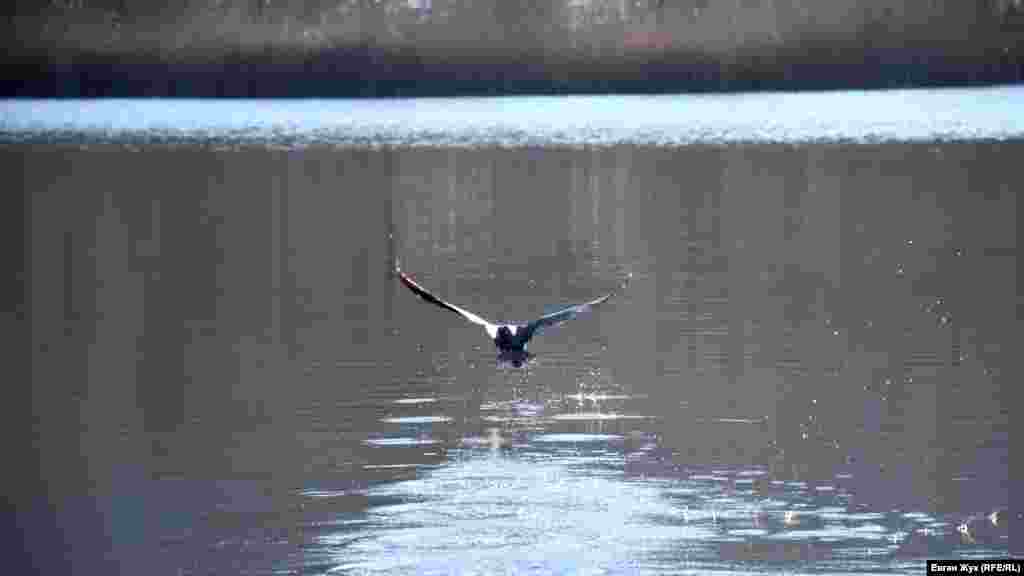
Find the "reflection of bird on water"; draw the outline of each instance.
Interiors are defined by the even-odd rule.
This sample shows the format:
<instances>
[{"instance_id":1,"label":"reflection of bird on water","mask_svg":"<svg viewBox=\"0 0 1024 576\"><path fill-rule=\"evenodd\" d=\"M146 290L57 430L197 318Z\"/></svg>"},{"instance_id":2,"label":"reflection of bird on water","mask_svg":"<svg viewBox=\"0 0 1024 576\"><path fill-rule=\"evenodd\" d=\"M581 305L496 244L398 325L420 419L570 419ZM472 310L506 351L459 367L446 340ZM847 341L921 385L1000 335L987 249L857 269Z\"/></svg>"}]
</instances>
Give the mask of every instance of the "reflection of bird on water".
<instances>
[{"instance_id":1,"label":"reflection of bird on water","mask_svg":"<svg viewBox=\"0 0 1024 576\"><path fill-rule=\"evenodd\" d=\"M413 292L426 301L456 313L473 323L483 326L489 336L499 350L499 363L510 363L515 367L520 367L533 356L525 350L526 343L536 334L543 329L560 324L608 300L615 292L610 293L591 301L581 304L567 307L558 311L547 314L531 322L525 323L510 323L494 324L475 314L446 302L426 290L405 273L396 264L396 273L403 284ZM631 278L631 273L627 278Z\"/></svg>"}]
</instances>

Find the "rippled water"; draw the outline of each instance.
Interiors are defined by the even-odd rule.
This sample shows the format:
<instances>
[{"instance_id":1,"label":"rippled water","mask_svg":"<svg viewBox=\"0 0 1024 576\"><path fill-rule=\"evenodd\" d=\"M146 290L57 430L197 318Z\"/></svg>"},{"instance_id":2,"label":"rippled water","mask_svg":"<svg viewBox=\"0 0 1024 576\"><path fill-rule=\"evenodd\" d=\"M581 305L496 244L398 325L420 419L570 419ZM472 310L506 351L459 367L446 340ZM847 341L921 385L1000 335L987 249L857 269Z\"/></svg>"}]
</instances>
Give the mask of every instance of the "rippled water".
<instances>
[{"instance_id":1,"label":"rippled water","mask_svg":"<svg viewBox=\"0 0 1024 576\"><path fill-rule=\"evenodd\" d=\"M309 146L561 146L631 144L662 145L761 142L860 142L1004 139L1024 136L1024 88L1017 86L987 88L711 95L627 96L583 96L375 100L11 100L0 102L0 142L102 142L154 145L269 146L291 148Z\"/></svg>"},{"instance_id":2,"label":"rippled water","mask_svg":"<svg viewBox=\"0 0 1024 576\"><path fill-rule=\"evenodd\" d=\"M1020 114L979 104L1020 100L1018 88L958 92L646 98L672 142L705 141L682 120L701 117L710 146L648 147L638 131L653 124L614 107L628 98L468 100L469 114L424 118L416 110L440 111L443 101L331 103L319 129L310 102L94 102L82 105L70 102L5 102L5 141L0 158L22 178L26 232L25 270L32 296L14 312L30 321L31 388L10 387L10 422L35 440L15 455L20 529L38 572L153 574L542 574L923 573L925 558L1005 556L1022 552L1008 525L1018 521L1010 475L1010 391L1019 381L1016 255ZM507 106L520 121L538 101L564 107L592 101L596 125L634 135L629 144L581 149L495 148L487 137L470 147L312 147L287 145L296 133L329 142L401 119L478 125ZM629 287L600 310L542 335L530 345L537 358L525 371L499 368L483 330L413 297L390 273L395 258L423 285L487 318L521 320L605 293L632 271ZM887 143L811 143L835 135L790 112L759 126L755 119L792 98L810 102L901 102L910 126ZM826 106L841 140L870 140L893 128L897 111L844 115ZM64 135L102 125L107 136L78 134L79 143L146 143L135 151L72 150L29 126L60 127ZM546 108L524 129L526 142L547 142L558 116ZM210 151L207 143L235 139L224 123L245 131L246 151ZM377 143L419 142L420 134L398 128ZM104 111L145 109L150 120L116 120ZM174 150L159 145L164 125L176 126ZM463 128L450 128L433 143L461 142ZM358 109L357 128L338 128ZM253 119L263 107L281 115Z\"/></svg>"}]
</instances>

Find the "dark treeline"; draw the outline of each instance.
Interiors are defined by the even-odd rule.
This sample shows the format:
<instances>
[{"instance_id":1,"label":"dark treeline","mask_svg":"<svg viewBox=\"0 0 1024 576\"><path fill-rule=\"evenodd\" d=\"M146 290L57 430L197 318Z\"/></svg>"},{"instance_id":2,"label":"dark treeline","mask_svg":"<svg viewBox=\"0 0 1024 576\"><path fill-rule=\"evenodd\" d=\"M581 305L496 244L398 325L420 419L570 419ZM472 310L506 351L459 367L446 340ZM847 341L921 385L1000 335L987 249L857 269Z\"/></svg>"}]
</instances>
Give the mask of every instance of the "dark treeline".
<instances>
[{"instance_id":1,"label":"dark treeline","mask_svg":"<svg viewBox=\"0 0 1024 576\"><path fill-rule=\"evenodd\" d=\"M0 94L17 97L364 97L583 93L840 89L994 84L1019 81L1024 78L1024 52L1019 48L992 58L984 54L948 54L938 50L872 49L834 54L826 50L780 49L768 54L752 54L727 60L695 53L670 53L599 60L583 56L538 64L462 53L450 55L423 54L414 49L382 49L364 46L335 48L308 53L286 51L232 52L213 59L173 59L151 54L116 55L101 53L82 54L69 64L42 58L25 58L7 67L9 74L3 78Z\"/></svg>"},{"instance_id":2,"label":"dark treeline","mask_svg":"<svg viewBox=\"0 0 1024 576\"><path fill-rule=\"evenodd\" d=\"M1024 5L1013 0L906 2L899 9L862 6L832 15L830 6L803 7L797 0L775 0L753 9L740 2L599 0L510 2L453 0L311 1L286 7L261 1L192 0L181 10L154 15L120 0L103 4L84 1L9 17L16 46L7 50L0 95L19 97L346 97L578 93L834 89L993 84L1022 81L1024 71Z\"/></svg>"}]
</instances>

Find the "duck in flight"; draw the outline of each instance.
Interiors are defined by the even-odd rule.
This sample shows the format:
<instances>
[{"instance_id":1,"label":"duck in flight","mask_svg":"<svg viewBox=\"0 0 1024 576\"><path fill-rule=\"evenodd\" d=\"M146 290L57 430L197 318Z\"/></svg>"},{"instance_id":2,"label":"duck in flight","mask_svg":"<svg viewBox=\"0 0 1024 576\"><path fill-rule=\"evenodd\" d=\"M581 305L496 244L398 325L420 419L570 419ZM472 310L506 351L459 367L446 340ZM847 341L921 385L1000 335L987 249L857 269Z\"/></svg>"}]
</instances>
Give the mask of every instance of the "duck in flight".
<instances>
[{"instance_id":1,"label":"duck in flight","mask_svg":"<svg viewBox=\"0 0 1024 576\"><path fill-rule=\"evenodd\" d=\"M493 323L475 314L444 301L431 293L417 283L396 264L396 272L401 282L415 294L426 301L456 313L472 323L482 326L499 350L499 363L510 363L516 368L520 367L533 356L525 350L526 344L543 329L555 326L573 318L609 300L616 292L611 292L594 300L546 314L537 319L527 323ZM627 278L627 282L632 276L631 272Z\"/></svg>"}]
</instances>

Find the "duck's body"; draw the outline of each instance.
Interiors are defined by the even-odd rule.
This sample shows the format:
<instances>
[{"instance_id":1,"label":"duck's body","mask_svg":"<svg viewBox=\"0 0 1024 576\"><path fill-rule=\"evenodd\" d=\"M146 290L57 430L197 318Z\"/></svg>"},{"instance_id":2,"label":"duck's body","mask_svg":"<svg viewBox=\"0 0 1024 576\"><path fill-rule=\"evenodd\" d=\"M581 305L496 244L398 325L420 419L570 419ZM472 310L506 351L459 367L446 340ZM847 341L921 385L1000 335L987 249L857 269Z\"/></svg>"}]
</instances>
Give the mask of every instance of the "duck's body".
<instances>
[{"instance_id":1,"label":"duck's body","mask_svg":"<svg viewBox=\"0 0 1024 576\"><path fill-rule=\"evenodd\" d=\"M446 302L432 294L417 283L396 265L396 273L403 284L413 292L423 299L442 308L455 312L471 322L482 326L499 351L498 362L509 363L518 368L533 356L524 348L534 335L544 328L562 323L608 300L615 293L610 293L587 303L568 307L546 315L529 323L492 323L475 314Z\"/></svg>"},{"instance_id":2,"label":"duck's body","mask_svg":"<svg viewBox=\"0 0 1024 576\"><path fill-rule=\"evenodd\" d=\"M502 351L523 350L530 338L528 331L528 325L509 324L499 326L493 340L497 348Z\"/></svg>"}]
</instances>

